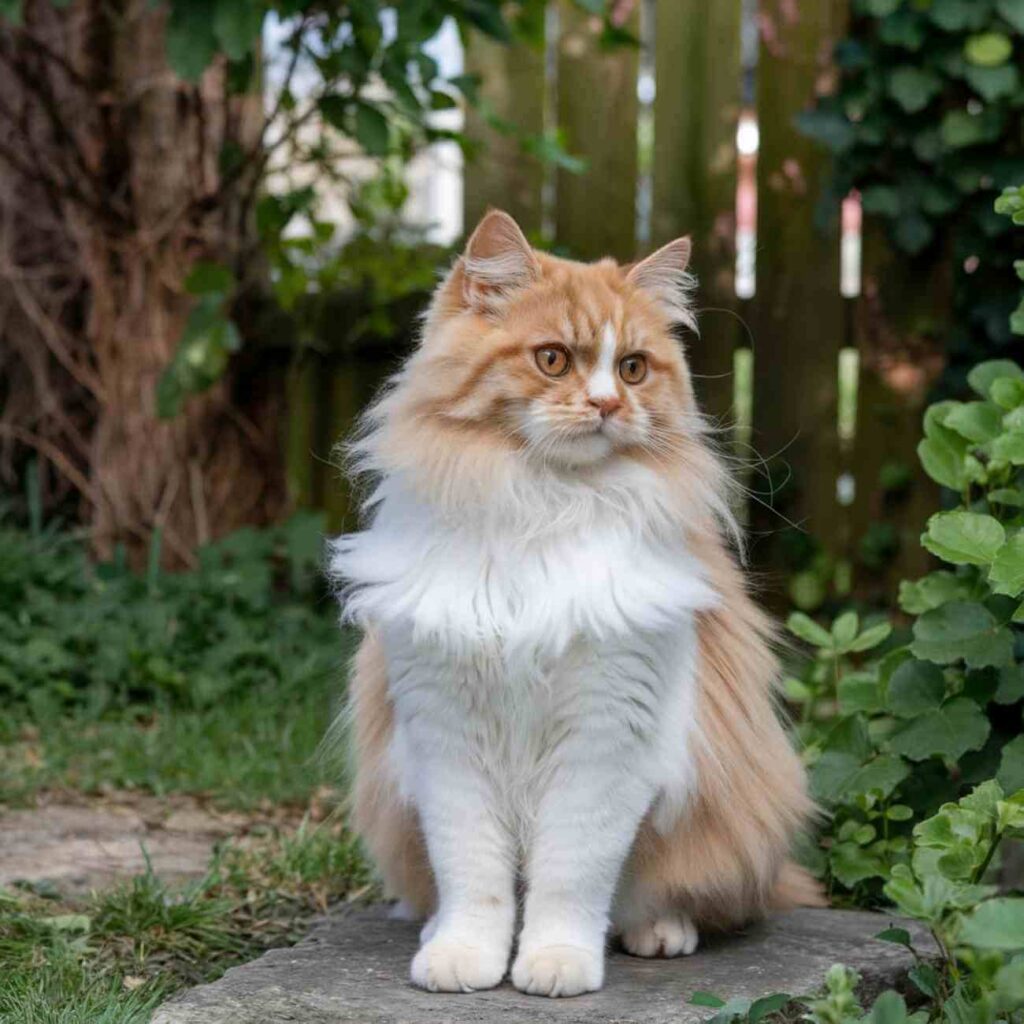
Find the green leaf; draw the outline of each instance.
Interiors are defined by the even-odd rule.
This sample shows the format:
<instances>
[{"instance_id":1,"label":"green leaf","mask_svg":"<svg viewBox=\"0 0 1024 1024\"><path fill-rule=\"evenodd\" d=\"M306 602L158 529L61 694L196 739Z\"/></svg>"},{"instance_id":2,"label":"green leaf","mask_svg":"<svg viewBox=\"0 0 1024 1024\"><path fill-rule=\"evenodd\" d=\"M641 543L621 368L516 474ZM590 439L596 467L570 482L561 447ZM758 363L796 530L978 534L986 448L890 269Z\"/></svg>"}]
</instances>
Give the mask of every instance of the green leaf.
<instances>
[{"instance_id":1,"label":"green leaf","mask_svg":"<svg viewBox=\"0 0 1024 1024\"><path fill-rule=\"evenodd\" d=\"M983 67L996 67L1005 63L1013 53L1013 44L1008 36L1000 32L986 32L968 37L964 47L964 55L970 64Z\"/></svg>"},{"instance_id":2,"label":"green leaf","mask_svg":"<svg viewBox=\"0 0 1024 1024\"><path fill-rule=\"evenodd\" d=\"M1012 794L1024 788L1024 734L1009 741L1002 749L1000 765L996 778L1004 792Z\"/></svg>"},{"instance_id":3,"label":"green leaf","mask_svg":"<svg viewBox=\"0 0 1024 1024\"><path fill-rule=\"evenodd\" d=\"M1015 597L1024 592L1024 532L1020 532L1008 539L997 552L989 573L989 581L995 593Z\"/></svg>"},{"instance_id":4,"label":"green leaf","mask_svg":"<svg viewBox=\"0 0 1024 1024\"><path fill-rule=\"evenodd\" d=\"M991 450L993 458L1016 465L1024 465L1024 432L1014 432L1002 434L993 441Z\"/></svg>"},{"instance_id":5,"label":"green leaf","mask_svg":"<svg viewBox=\"0 0 1024 1024\"><path fill-rule=\"evenodd\" d=\"M928 710L907 724L890 737L889 744L894 751L916 761L925 760L933 755L956 761L969 750L977 750L983 746L990 732L989 722L977 704L966 698L954 698L940 708Z\"/></svg>"},{"instance_id":6,"label":"green leaf","mask_svg":"<svg viewBox=\"0 0 1024 1024\"><path fill-rule=\"evenodd\" d=\"M840 709L843 714L853 714L861 711L870 713L882 710L882 704L879 681L871 672L846 674L838 684L837 693Z\"/></svg>"},{"instance_id":7,"label":"green leaf","mask_svg":"<svg viewBox=\"0 0 1024 1024\"><path fill-rule=\"evenodd\" d=\"M916 656L940 664L951 664L963 658L968 666L974 668L1009 665L1013 660L1013 638L1009 630L1003 627L986 607L978 603L954 601L920 615L913 628L914 640L910 648Z\"/></svg>"},{"instance_id":8,"label":"green leaf","mask_svg":"<svg viewBox=\"0 0 1024 1024\"><path fill-rule=\"evenodd\" d=\"M755 1000L751 1005L747 1017L749 1024L756 1024L768 1015L779 1011L793 1000L789 993L774 993Z\"/></svg>"},{"instance_id":9,"label":"green leaf","mask_svg":"<svg viewBox=\"0 0 1024 1024\"><path fill-rule=\"evenodd\" d=\"M852 611L847 611L836 618L832 625L831 632L836 648L846 648L855 638L859 629L859 619L857 613Z\"/></svg>"},{"instance_id":10,"label":"green leaf","mask_svg":"<svg viewBox=\"0 0 1024 1024\"><path fill-rule=\"evenodd\" d=\"M992 699L997 703L1005 705L1014 703L1024 697L1024 666L1020 662L1001 668L998 674L998 684Z\"/></svg>"},{"instance_id":11,"label":"green leaf","mask_svg":"<svg viewBox=\"0 0 1024 1024\"><path fill-rule=\"evenodd\" d=\"M968 383L975 392L984 398L989 398L992 385L997 380L1001 378L1013 378L1024 379L1024 372L1018 364L1010 360L989 360L976 365L968 374Z\"/></svg>"},{"instance_id":12,"label":"green leaf","mask_svg":"<svg viewBox=\"0 0 1024 1024\"><path fill-rule=\"evenodd\" d=\"M882 622L869 627L863 631L848 645L847 650L852 653L860 653L874 648L885 641L891 635L892 627L888 622Z\"/></svg>"},{"instance_id":13,"label":"green leaf","mask_svg":"<svg viewBox=\"0 0 1024 1024\"><path fill-rule=\"evenodd\" d=\"M166 30L166 47L168 61L173 71L186 81L196 83L211 62L217 50L217 42L207 0L174 0Z\"/></svg>"},{"instance_id":14,"label":"green leaf","mask_svg":"<svg viewBox=\"0 0 1024 1024\"><path fill-rule=\"evenodd\" d=\"M932 438L925 438L920 441L917 448L918 457L926 473L936 482L958 492L964 487L963 455L942 441Z\"/></svg>"},{"instance_id":15,"label":"green leaf","mask_svg":"<svg viewBox=\"0 0 1024 1024\"><path fill-rule=\"evenodd\" d=\"M833 647L833 636L807 615L801 612L793 612L787 620L787 628L795 635L806 642L818 647Z\"/></svg>"},{"instance_id":16,"label":"green leaf","mask_svg":"<svg viewBox=\"0 0 1024 1024\"><path fill-rule=\"evenodd\" d=\"M716 1008L720 1008L726 1006L726 1001L712 993L698 990L693 993L689 1001L690 1005L702 1006Z\"/></svg>"},{"instance_id":17,"label":"green leaf","mask_svg":"<svg viewBox=\"0 0 1024 1024\"><path fill-rule=\"evenodd\" d=\"M887 706L897 715L903 717L913 716L940 706L945 696L946 685L942 670L936 665L928 661L911 660L903 663L895 671L889 680Z\"/></svg>"},{"instance_id":18,"label":"green leaf","mask_svg":"<svg viewBox=\"0 0 1024 1024\"><path fill-rule=\"evenodd\" d=\"M990 392L993 401L1003 409L1012 410L1024 404L1024 379L1016 378L997 378L990 386Z\"/></svg>"},{"instance_id":19,"label":"green leaf","mask_svg":"<svg viewBox=\"0 0 1024 1024\"><path fill-rule=\"evenodd\" d=\"M22 7L23 0L0 0L0 19L5 20L9 25L20 26L22 23L22 18L23 14Z\"/></svg>"},{"instance_id":20,"label":"green leaf","mask_svg":"<svg viewBox=\"0 0 1024 1024\"><path fill-rule=\"evenodd\" d=\"M1024 949L1024 898L1010 897L1000 897L983 902L964 917L960 936L963 942L979 948L1009 951Z\"/></svg>"},{"instance_id":21,"label":"green leaf","mask_svg":"<svg viewBox=\"0 0 1024 1024\"><path fill-rule=\"evenodd\" d=\"M878 996L865 1020L867 1024L906 1024L908 1017L905 1002L902 996L894 990L889 989Z\"/></svg>"},{"instance_id":22,"label":"green leaf","mask_svg":"<svg viewBox=\"0 0 1024 1024\"><path fill-rule=\"evenodd\" d=\"M878 933L874 937L875 939L907 947L911 946L911 935L905 928L897 927L890 927Z\"/></svg>"},{"instance_id":23,"label":"green leaf","mask_svg":"<svg viewBox=\"0 0 1024 1024\"><path fill-rule=\"evenodd\" d=\"M956 32L972 26L973 14L972 6L976 0L933 0L929 8L929 13L932 20L947 32Z\"/></svg>"},{"instance_id":24,"label":"green leaf","mask_svg":"<svg viewBox=\"0 0 1024 1024\"><path fill-rule=\"evenodd\" d=\"M854 842L838 842L833 844L828 854L829 864L833 875L845 886L851 888L860 882L873 877L885 877L886 863L882 858Z\"/></svg>"},{"instance_id":25,"label":"green leaf","mask_svg":"<svg viewBox=\"0 0 1024 1024\"><path fill-rule=\"evenodd\" d=\"M883 754L863 763L860 757L848 752L836 750L827 750L810 770L812 787L817 798L827 803L835 803L864 794L877 793L884 799L909 775L909 768L901 758L890 754Z\"/></svg>"},{"instance_id":26,"label":"green leaf","mask_svg":"<svg viewBox=\"0 0 1024 1024\"><path fill-rule=\"evenodd\" d=\"M931 964L922 963L915 966L908 971L908 977L921 992L933 999L938 997L941 990L939 974Z\"/></svg>"},{"instance_id":27,"label":"green leaf","mask_svg":"<svg viewBox=\"0 0 1024 1024\"><path fill-rule=\"evenodd\" d=\"M983 67L971 65L965 69L965 78L972 88L984 99L989 102L994 102L1004 97L1012 96L1020 89L1020 77L1017 67L1010 62L999 67Z\"/></svg>"},{"instance_id":28,"label":"green leaf","mask_svg":"<svg viewBox=\"0 0 1024 1024\"><path fill-rule=\"evenodd\" d=\"M922 536L922 543L926 549L948 562L955 564L989 565L1005 541L1005 531L999 521L988 515L961 511L934 514L928 522L927 532Z\"/></svg>"},{"instance_id":29,"label":"green leaf","mask_svg":"<svg viewBox=\"0 0 1024 1024\"><path fill-rule=\"evenodd\" d=\"M362 101L358 101L356 106L354 131L355 137L367 154L373 156L385 156L389 150L389 131L387 121L380 109Z\"/></svg>"},{"instance_id":30,"label":"green leaf","mask_svg":"<svg viewBox=\"0 0 1024 1024\"><path fill-rule=\"evenodd\" d=\"M897 68L891 72L888 83L889 93L907 113L916 113L924 109L928 104L942 89L942 80L938 75L928 69L912 65Z\"/></svg>"},{"instance_id":31,"label":"green leaf","mask_svg":"<svg viewBox=\"0 0 1024 1024\"><path fill-rule=\"evenodd\" d=\"M995 438L1002 431L1002 411L994 402L975 401L962 404L950 410L944 421L944 425L976 444L983 444Z\"/></svg>"},{"instance_id":32,"label":"green leaf","mask_svg":"<svg viewBox=\"0 0 1024 1024\"><path fill-rule=\"evenodd\" d=\"M1019 32L1024 32L1024 0L996 0L996 8L999 14L1012 26Z\"/></svg>"},{"instance_id":33,"label":"green leaf","mask_svg":"<svg viewBox=\"0 0 1024 1024\"><path fill-rule=\"evenodd\" d=\"M233 61L238 61L254 50L260 38L265 11L262 3L251 0L216 0L213 16L213 26L216 37L225 54Z\"/></svg>"},{"instance_id":34,"label":"green leaf","mask_svg":"<svg viewBox=\"0 0 1024 1024\"><path fill-rule=\"evenodd\" d=\"M939 570L928 575L915 582L902 581L899 590L899 604L902 610L909 614L918 615L954 600L968 600L977 596L975 587L970 580L946 570Z\"/></svg>"}]
</instances>

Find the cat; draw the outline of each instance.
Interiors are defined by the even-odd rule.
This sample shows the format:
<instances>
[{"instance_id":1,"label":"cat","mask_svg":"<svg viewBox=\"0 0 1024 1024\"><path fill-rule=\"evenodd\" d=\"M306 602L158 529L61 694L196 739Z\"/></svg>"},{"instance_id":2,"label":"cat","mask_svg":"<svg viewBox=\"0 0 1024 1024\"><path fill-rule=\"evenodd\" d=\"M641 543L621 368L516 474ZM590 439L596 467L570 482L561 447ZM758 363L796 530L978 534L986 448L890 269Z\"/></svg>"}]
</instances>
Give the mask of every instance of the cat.
<instances>
[{"instance_id":1,"label":"cat","mask_svg":"<svg viewBox=\"0 0 1024 1024\"><path fill-rule=\"evenodd\" d=\"M511 965L511 982L525 993L567 997L601 988L609 933L633 955L672 957L695 951L699 928L730 929L777 907L822 903L817 883L789 859L790 845L813 811L802 767L775 712L773 627L748 596L736 556L727 475L712 448L675 330L694 327L688 239L678 239L628 268L607 259L584 265L533 250L511 216L495 210L485 215L429 305L419 345L369 410L351 451L356 473L372 477L367 529L335 540L330 561L347 617L365 630L351 675L352 820L400 913L428 918L410 971L413 984L434 991L473 991L499 985Z\"/></svg>"}]
</instances>

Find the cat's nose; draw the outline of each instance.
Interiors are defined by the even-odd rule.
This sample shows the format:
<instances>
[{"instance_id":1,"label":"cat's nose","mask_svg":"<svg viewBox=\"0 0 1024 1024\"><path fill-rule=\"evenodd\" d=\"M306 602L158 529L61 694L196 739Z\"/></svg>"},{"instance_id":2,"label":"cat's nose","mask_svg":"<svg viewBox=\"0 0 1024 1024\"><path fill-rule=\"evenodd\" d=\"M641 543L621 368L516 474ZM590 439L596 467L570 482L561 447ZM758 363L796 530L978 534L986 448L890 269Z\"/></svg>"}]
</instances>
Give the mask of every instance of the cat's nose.
<instances>
[{"instance_id":1,"label":"cat's nose","mask_svg":"<svg viewBox=\"0 0 1024 1024\"><path fill-rule=\"evenodd\" d=\"M618 396L613 395L609 396L593 397L588 398L588 403L600 412L602 418L606 418L620 408L622 403Z\"/></svg>"}]
</instances>

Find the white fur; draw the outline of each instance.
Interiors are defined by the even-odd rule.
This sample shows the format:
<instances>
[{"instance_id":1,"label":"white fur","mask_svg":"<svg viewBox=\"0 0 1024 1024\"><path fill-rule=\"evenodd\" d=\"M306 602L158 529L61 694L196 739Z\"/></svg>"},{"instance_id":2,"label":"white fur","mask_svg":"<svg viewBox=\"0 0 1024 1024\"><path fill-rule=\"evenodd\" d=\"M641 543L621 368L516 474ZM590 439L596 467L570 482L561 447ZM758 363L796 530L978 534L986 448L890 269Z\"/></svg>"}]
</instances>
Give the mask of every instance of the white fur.
<instances>
[{"instance_id":1,"label":"white fur","mask_svg":"<svg viewBox=\"0 0 1024 1024\"><path fill-rule=\"evenodd\" d=\"M516 876L521 870L527 885L522 931L511 979L522 991L569 996L600 987L613 896L639 823L653 807L657 826L668 828L683 810L695 779L687 741L692 730L697 643L693 612L713 605L715 596L663 509L667 500L657 476L635 464L611 464L600 473L562 477L539 469L500 488L468 514L435 507L418 496L410 480L386 477L375 494L376 512L371 529L336 541L331 569L346 585L346 614L382 631L396 719L391 767L401 791L419 811L440 901L412 967L413 982L429 989L466 990L493 986L504 976L513 940ZM665 924L662 948L683 948L689 940Z\"/></svg>"},{"instance_id":2,"label":"white fur","mask_svg":"<svg viewBox=\"0 0 1024 1024\"><path fill-rule=\"evenodd\" d=\"M616 397L618 393L615 360L617 345L617 337L613 326L609 321L603 327L597 363L587 382L588 397L595 400Z\"/></svg>"}]
</instances>

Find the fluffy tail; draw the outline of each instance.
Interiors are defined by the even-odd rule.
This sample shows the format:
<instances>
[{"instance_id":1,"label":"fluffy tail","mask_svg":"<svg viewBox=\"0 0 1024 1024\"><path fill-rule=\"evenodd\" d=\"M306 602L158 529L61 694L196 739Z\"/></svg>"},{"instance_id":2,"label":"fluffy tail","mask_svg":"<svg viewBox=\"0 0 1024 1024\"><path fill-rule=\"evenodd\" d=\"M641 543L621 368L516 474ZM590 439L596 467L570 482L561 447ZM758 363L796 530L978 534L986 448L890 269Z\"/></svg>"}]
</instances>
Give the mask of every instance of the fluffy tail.
<instances>
[{"instance_id":1,"label":"fluffy tail","mask_svg":"<svg viewBox=\"0 0 1024 1024\"><path fill-rule=\"evenodd\" d=\"M800 907L827 907L828 903L822 883L811 875L806 869L792 861L787 861L782 868L771 896L771 908L777 910L785 910Z\"/></svg>"}]
</instances>

